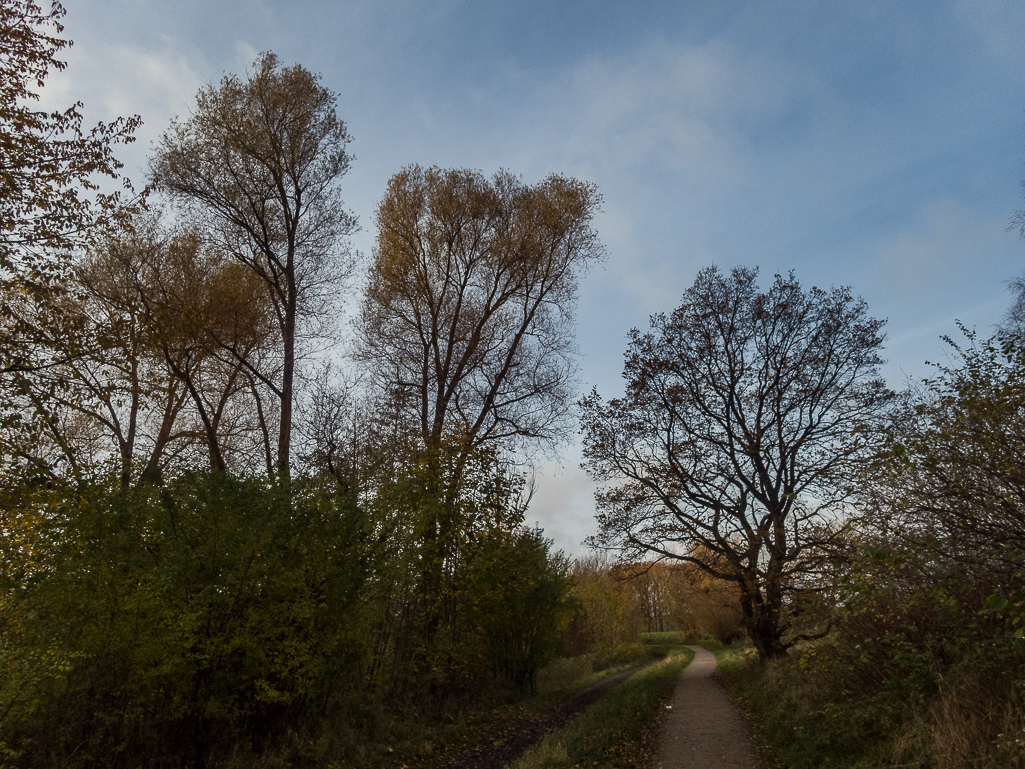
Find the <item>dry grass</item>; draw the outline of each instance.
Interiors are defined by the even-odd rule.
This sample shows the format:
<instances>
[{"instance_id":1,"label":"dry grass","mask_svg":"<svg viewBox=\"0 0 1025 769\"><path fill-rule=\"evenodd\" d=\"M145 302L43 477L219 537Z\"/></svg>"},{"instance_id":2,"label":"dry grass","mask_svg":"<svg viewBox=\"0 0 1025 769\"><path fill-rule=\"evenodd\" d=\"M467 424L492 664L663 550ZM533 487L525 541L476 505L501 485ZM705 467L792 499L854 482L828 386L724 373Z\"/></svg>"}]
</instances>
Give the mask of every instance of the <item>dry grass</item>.
<instances>
[{"instance_id":1,"label":"dry grass","mask_svg":"<svg viewBox=\"0 0 1025 769\"><path fill-rule=\"evenodd\" d=\"M959 769L966 767L1021 769L1025 766L1025 712L1020 694L1005 700L994 702L993 693L987 690L978 682L972 681L940 693L923 717L910 719L894 742L891 762L910 767L934 767L938 769Z\"/></svg>"},{"instance_id":2,"label":"dry grass","mask_svg":"<svg viewBox=\"0 0 1025 769\"><path fill-rule=\"evenodd\" d=\"M657 725L661 704L672 690L678 673L694 656L689 650L679 650L662 660L645 667L610 692L562 729L548 735L512 765L512 769L569 769L579 765L613 767L637 767L646 765L653 742L653 728Z\"/></svg>"}]
</instances>

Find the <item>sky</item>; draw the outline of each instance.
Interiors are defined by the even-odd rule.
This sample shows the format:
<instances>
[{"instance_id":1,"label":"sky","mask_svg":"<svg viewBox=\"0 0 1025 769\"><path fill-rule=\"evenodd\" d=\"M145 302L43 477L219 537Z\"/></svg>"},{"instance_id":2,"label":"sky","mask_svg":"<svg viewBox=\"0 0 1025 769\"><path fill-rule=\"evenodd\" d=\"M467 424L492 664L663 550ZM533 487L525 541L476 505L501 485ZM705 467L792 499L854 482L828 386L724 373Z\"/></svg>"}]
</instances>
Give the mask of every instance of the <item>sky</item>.
<instances>
[{"instance_id":1,"label":"sky","mask_svg":"<svg viewBox=\"0 0 1025 769\"><path fill-rule=\"evenodd\" d=\"M577 316L581 393L595 385L605 398L622 394L622 359L630 327L646 328L650 314L673 311L702 266L758 266L765 287L775 273L793 270L805 286L848 286L888 323L884 374L895 389L931 372L925 361L946 361L945 335L958 335L957 320L987 336L1010 304L1006 282L1025 269L1025 241L1007 228L1011 213L1025 207L1025 4L1017 0L700 1L452 0L65 0L68 69L51 79L43 103L56 108L81 99L88 122L138 113L144 122L136 143L119 152L128 176L143 186L150 149L175 116L186 117L200 86L245 70L263 50L320 73L352 135L355 163L341 186L346 204L361 220L352 245L368 259L374 242L374 212L390 177L408 164L512 171L531 184L554 172L596 183L605 201L594 223L608 251L606 263L581 279ZM579 442L569 442L559 458L540 466L528 521L540 523L557 548L575 556L587 554L581 541L595 530L593 487L580 466Z\"/></svg>"}]
</instances>

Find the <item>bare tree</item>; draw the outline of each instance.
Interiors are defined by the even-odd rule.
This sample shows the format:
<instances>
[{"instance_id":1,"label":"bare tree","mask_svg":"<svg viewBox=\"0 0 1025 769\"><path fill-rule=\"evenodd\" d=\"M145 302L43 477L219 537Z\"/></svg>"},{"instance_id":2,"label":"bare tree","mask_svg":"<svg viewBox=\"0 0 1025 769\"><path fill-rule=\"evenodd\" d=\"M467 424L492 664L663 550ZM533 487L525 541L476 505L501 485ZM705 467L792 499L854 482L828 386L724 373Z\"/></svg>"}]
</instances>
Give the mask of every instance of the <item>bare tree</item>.
<instances>
[{"instance_id":1,"label":"bare tree","mask_svg":"<svg viewBox=\"0 0 1025 769\"><path fill-rule=\"evenodd\" d=\"M596 392L582 401L586 465L592 476L607 485L598 495L600 529L595 544L620 550L627 559L653 555L692 563L717 578L738 583L745 626L763 659L784 653L794 638L783 640L789 628L784 613L787 596L802 588L802 578L820 567L836 529L831 519L851 493L851 474L870 454L873 421L892 397L878 374L882 321L869 317L866 304L844 289L804 291L794 276L777 276L768 292L758 292L755 271L738 267L727 277L713 267L701 271L676 312L654 316L647 334L633 329L624 372L626 396L605 403Z\"/></svg>"},{"instance_id":2,"label":"bare tree","mask_svg":"<svg viewBox=\"0 0 1025 769\"><path fill-rule=\"evenodd\" d=\"M199 92L194 113L184 122L173 122L159 144L151 165L154 184L204 227L204 235L263 280L280 331L280 351L270 368L258 364L226 340L221 346L240 361L254 381L274 395L278 417L275 468L282 480L289 477L296 375L302 340L312 337L351 267L346 239L355 227L355 218L342 207L337 182L348 171L351 158L346 149L350 139L344 123L335 115L335 95L320 84L318 77L298 65L281 69L275 55L266 52L257 59L246 82L233 75L225 76L218 87L208 86Z\"/></svg>"}]
</instances>

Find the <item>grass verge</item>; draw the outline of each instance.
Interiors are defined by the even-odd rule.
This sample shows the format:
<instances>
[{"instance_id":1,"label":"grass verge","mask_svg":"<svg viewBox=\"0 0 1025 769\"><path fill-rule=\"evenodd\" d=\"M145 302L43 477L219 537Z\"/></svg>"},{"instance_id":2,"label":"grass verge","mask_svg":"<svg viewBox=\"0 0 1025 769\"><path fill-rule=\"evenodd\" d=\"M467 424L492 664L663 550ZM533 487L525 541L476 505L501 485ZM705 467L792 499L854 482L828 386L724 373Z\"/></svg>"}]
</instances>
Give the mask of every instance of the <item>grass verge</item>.
<instances>
[{"instance_id":1,"label":"grass verge","mask_svg":"<svg viewBox=\"0 0 1025 769\"><path fill-rule=\"evenodd\" d=\"M760 663L751 648L727 647L717 653L723 679L748 717L753 739L760 746L766 767L798 769L886 769L899 766L908 769L1025 769L1025 709L1018 681L1022 671L1006 665L1003 682L986 672L982 663L944 670L948 677L933 691L909 698L899 686L903 682L894 675L882 687L854 686L856 669L837 665L834 658L815 661L830 651L828 644L810 644L781 659Z\"/></svg>"},{"instance_id":2,"label":"grass verge","mask_svg":"<svg viewBox=\"0 0 1025 769\"><path fill-rule=\"evenodd\" d=\"M442 764L450 758L479 745L486 744L527 722L537 714L575 691L623 671L652 661L665 654L665 648L677 649L678 645L644 643L625 644L609 649L575 658L557 660L539 672L537 692L529 695L499 690L484 694L472 704L451 709L443 718L405 712L377 712L373 717L374 726L370 735L348 750L352 758L331 764L331 769L426 769Z\"/></svg>"},{"instance_id":3,"label":"grass verge","mask_svg":"<svg viewBox=\"0 0 1025 769\"><path fill-rule=\"evenodd\" d=\"M671 651L665 658L646 667L607 694L564 728L550 734L538 745L529 749L510 769L567 769L579 765L596 766L611 769L639 768L647 765L654 743L663 703L670 695L679 672L693 659L693 652L682 648L676 643L655 645L671 647Z\"/></svg>"}]
</instances>

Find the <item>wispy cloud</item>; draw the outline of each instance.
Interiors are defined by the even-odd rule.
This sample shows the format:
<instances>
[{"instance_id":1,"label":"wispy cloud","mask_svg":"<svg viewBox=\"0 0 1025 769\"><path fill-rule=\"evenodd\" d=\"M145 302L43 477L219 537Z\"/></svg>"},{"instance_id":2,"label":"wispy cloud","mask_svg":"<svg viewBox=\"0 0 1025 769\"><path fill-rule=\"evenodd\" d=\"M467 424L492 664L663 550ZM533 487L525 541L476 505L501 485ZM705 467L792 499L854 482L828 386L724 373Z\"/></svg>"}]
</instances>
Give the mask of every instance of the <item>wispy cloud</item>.
<instances>
[{"instance_id":1,"label":"wispy cloud","mask_svg":"<svg viewBox=\"0 0 1025 769\"><path fill-rule=\"evenodd\" d=\"M583 58L562 74L537 86L530 115L544 119L544 142L535 151L562 156L570 165L602 174L661 172L667 169L688 175L692 182L732 185L742 180L751 149L739 125L754 119L769 119L783 108L788 98L788 79L778 64L743 55L722 39L699 45L674 42L652 38L634 50Z\"/></svg>"},{"instance_id":2,"label":"wispy cloud","mask_svg":"<svg viewBox=\"0 0 1025 769\"><path fill-rule=\"evenodd\" d=\"M46 108L61 109L80 99L87 122L108 121L137 114L143 118L143 126L136 132L136 144L118 149L117 155L125 164L129 174L139 183L152 142L157 140L174 116L187 114L199 87L204 81L205 59L187 46L183 48L170 38L162 38L159 48L146 48L134 43L112 44L93 43L86 47L72 47L68 54L69 65L66 70L53 76L42 95L42 103Z\"/></svg>"}]
</instances>

